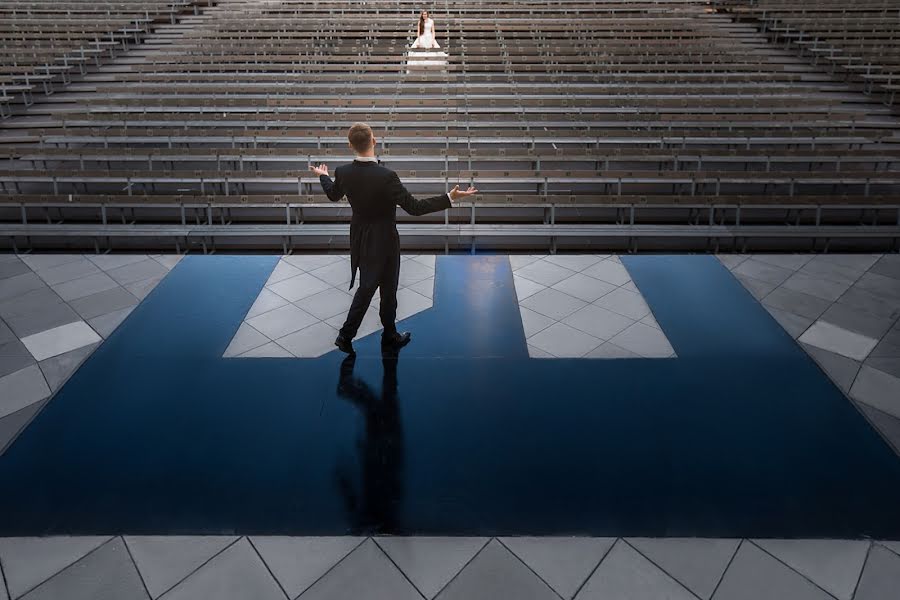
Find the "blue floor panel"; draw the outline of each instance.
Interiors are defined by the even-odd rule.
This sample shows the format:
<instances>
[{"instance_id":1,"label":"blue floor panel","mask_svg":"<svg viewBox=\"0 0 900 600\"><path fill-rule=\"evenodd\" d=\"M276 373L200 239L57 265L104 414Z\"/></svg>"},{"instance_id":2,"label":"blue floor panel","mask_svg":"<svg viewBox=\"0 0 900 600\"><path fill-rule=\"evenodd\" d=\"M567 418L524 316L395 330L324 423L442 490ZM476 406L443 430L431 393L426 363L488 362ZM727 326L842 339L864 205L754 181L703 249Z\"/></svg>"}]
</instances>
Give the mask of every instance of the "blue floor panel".
<instances>
[{"instance_id":1,"label":"blue floor panel","mask_svg":"<svg viewBox=\"0 0 900 600\"><path fill-rule=\"evenodd\" d=\"M397 357L382 357L376 334L359 342L355 363L335 352L318 359L221 359L224 351L278 259L274 257L186 257L82 367L0 459L0 535L116 533L419 534L556 534L741 537L900 537L900 460L810 359L714 258L699 256L636 256L623 259L679 356L673 359L529 360L509 265L505 257L439 256L433 308L407 320L414 342Z\"/></svg>"}]
</instances>

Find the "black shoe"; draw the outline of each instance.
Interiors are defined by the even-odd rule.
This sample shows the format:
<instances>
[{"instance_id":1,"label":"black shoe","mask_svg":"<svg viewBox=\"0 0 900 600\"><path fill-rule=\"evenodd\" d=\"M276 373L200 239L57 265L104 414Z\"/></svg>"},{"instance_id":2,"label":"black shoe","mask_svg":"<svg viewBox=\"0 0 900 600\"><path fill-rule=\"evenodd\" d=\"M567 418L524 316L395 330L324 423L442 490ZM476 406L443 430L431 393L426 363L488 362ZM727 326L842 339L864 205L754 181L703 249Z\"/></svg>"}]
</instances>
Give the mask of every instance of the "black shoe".
<instances>
[{"instance_id":1,"label":"black shoe","mask_svg":"<svg viewBox=\"0 0 900 600\"><path fill-rule=\"evenodd\" d=\"M352 345L351 340L342 335L338 335L334 343L337 348L343 352L350 355L355 355L355 351Z\"/></svg>"},{"instance_id":2,"label":"black shoe","mask_svg":"<svg viewBox=\"0 0 900 600\"><path fill-rule=\"evenodd\" d=\"M408 332L399 333L395 332L392 334L382 335L382 347L396 348L398 349L403 347L411 341L411 334Z\"/></svg>"}]
</instances>

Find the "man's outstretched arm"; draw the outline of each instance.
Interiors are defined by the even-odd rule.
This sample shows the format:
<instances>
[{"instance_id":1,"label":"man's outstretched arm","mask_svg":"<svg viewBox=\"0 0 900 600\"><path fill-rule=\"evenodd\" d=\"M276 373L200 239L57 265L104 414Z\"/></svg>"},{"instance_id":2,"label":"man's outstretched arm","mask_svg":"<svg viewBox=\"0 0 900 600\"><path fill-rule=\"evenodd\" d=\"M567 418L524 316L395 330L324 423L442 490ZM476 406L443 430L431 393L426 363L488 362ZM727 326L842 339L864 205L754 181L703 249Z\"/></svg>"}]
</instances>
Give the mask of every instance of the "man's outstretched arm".
<instances>
[{"instance_id":1,"label":"man's outstretched arm","mask_svg":"<svg viewBox=\"0 0 900 600\"><path fill-rule=\"evenodd\" d=\"M321 184L326 195L330 201L335 202L339 201L344 195L337 170L335 174L335 179L333 182L328 173L328 168L326 164L320 164L318 167L310 166L310 170L318 175Z\"/></svg>"},{"instance_id":2,"label":"man's outstretched arm","mask_svg":"<svg viewBox=\"0 0 900 600\"><path fill-rule=\"evenodd\" d=\"M476 189L472 187L465 191L460 191L459 186L455 186L450 192L438 196L422 199L415 198L403 185L396 173L392 173L389 185L389 193L394 202L410 215L419 216L451 208L451 201L477 193Z\"/></svg>"}]
</instances>

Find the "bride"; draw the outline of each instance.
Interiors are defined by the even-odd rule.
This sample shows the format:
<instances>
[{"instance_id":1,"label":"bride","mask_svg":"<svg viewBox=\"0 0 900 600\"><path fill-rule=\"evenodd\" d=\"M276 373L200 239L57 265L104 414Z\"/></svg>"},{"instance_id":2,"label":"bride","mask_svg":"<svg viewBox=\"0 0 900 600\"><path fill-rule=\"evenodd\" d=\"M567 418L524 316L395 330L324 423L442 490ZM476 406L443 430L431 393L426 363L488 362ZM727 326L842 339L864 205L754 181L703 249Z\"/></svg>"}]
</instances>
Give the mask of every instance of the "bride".
<instances>
[{"instance_id":1,"label":"bride","mask_svg":"<svg viewBox=\"0 0 900 600\"><path fill-rule=\"evenodd\" d=\"M411 46L411 48L432 48L436 49L440 47L436 40L434 20L430 18L428 11L423 10L420 14L418 25L418 36Z\"/></svg>"}]
</instances>

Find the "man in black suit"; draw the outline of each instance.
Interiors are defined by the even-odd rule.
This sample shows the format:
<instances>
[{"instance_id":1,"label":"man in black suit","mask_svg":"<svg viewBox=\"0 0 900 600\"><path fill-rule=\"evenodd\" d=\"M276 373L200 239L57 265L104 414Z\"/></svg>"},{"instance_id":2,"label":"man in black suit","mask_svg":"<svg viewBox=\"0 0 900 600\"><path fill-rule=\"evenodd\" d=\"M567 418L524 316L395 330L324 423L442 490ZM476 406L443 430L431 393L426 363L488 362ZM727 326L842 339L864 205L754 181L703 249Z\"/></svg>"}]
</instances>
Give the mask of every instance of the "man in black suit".
<instances>
[{"instance_id":1,"label":"man in black suit","mask_svg":"<svg viewBox=\"0 0 900 600\"><path fill-rule=\"evenodd\" d=\"M354 284L357 268L360 274L359 284L344 324L335 341L336 347L349 354L353 354L352 340L355 336L376 290L380 289L381 299L380 316L383 327L382 346L397 348L409 343L410 333L399 333L396 328L397 293L400 267L400 249L399 236L396 226L396 207L400 206L409 214L417 216L448 209L453 201L478 192L473 186L462 192L457 185L448 193L425 199L418 199L408 192L395 172L381 165L374 155L376 140L371 128L363 123L356 123L348 131L349 146L358 154L353 162L336 168L334 182L330 178L327 165L311 166L310 170L319 175L321 184L329 199L335 202L346 196L352 208L350 232L351 260L351 290Z\"/></svg>"}]
</instances>

